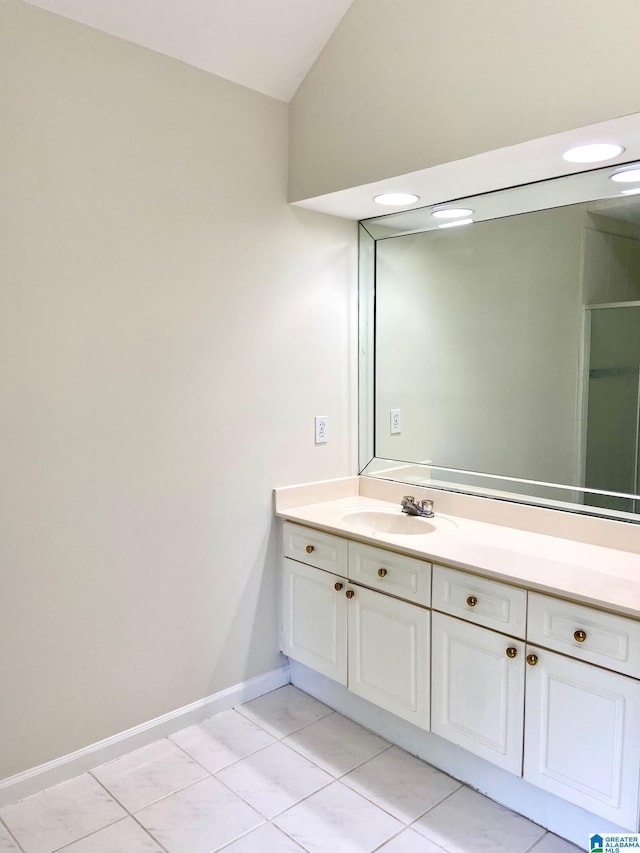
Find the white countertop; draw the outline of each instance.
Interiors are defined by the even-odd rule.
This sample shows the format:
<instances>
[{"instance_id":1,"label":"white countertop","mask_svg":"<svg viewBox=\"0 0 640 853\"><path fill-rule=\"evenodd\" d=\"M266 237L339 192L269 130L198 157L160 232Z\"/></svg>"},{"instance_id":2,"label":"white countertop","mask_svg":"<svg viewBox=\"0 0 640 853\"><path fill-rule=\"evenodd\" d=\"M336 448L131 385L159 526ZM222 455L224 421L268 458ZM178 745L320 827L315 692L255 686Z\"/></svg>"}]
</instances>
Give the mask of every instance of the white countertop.
<instances>
[{"instance_id":1,"label":"white countertop","mask_svg":"<svg viewBox=\"0 0 640 853\"><path fill-rule=\"evenodd\" d=\"M276 489L276 514L282 518L356 540L370 543L450 566L466 569L490 577L535 590L546 592L625 615L640 618L640 554L462 517L436 513L436 530L423 534L362 533L350 526L346 510L360 508L386 508L400 513L399 504L360 495L308 503L300 506L287 506L287 501L278 502ZM438 528L438 518L445 522Z\"/></svg>"}]
</instances>

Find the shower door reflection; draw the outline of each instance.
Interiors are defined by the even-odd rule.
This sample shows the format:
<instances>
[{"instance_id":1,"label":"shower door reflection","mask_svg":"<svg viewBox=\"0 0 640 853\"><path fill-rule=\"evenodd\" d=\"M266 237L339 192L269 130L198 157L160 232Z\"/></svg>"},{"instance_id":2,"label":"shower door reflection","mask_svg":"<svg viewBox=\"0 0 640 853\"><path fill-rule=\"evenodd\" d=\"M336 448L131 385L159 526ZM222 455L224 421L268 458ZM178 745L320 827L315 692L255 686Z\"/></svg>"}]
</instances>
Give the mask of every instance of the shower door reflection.
<instances>
[{"instance_id":1,"label":"shower door reflection","mask_svg":"<svg viewBox=\"0 0 640 853\"><path fill-rule=\"evenodd\" d=\"M640 303L623 303L618 305L593 306L588 309L590 319L586 437L585 487L637 495L639 478L640 388ZM585 497L585 503L603 508L633 512L640 512L640 499L591 494Z\"/></svg>"}]
</instances>

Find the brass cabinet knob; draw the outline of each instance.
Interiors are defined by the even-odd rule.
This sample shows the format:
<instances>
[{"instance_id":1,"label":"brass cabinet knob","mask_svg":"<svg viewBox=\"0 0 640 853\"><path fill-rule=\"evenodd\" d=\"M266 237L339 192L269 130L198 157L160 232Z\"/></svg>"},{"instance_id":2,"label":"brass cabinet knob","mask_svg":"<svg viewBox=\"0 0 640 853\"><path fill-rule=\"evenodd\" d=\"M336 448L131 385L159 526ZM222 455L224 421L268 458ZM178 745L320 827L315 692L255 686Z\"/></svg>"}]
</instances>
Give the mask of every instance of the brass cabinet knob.
<instances>
[{"instance_id":1,"label":"brass cabinet knob","mask_svg":"<svg viewBox=\"0 0 640 853\"><path fill-rule=\"evenodd\" d=\"M305 551L309 554L313 553L314 549L315 550L313 545L307 545Z\"/></svg>"},{"instance_id":2,"label":"brass cabinet knob","mask_svg":"<svg viewBox=\"0 0 640 853\"><path fill-rule=\"evenodd\" d=\"M343 587L343 584L340 582L336 582L334 586L334 587L336 591L340 591Z\"/></svg>"},{"instance_id":3,"label":"brass cabinet knob","mask_svg":"<svg viewBox=\"0 0 640 853\"><path fill-rule=\"evenodd\" d=\"M586 640L586 632L583 630L576 630L574 633L574 638L577 642L582 643Z\"/></svg>"},{"instance_id":4,"label":"brass cabinet knob","mask_svg":"<svg viewBox=\"0 0 640 853\"><path fill-rule=\"evenodd\" d=\"M351 589L346 591L346 596L348 599L352 599L355 595L355 592Z\"/></svg>"},{"instance_id":5,"label":"brass cabinet knob","mask_svg":"<svg viewBox=\"0 0 640 853\"><path fill-rule=\"evenodd\" d=\"M469 607L473 607L476 606L477 602L477 598L474 596L468 596L466 599L466 603Z\"/></svg>"},{"instance_id":6,"label":"brass cabinet knob","mask_svg":"<svg viewBox=\"0 0 640 853\"><path fill-rule=\"evenodd\" d=\"M538 660L538 656L534 654L528 654L526 658L527 664L534 666L537 664Z\"/></svg>"},{"instance_id":7,"label":"brass cabinet knob","mask_svg":"<svg viewBox=\"0 0 640 853\"><path fill-rule=\"evenodd\" d=\"M506 654L508 658L512 659L516 657L518 652L516 648L514 647L508 647L506 650Z\"/></svg>"},{"instance_id":8,"label":"brass cabinet knob","mask_svg":"<svg viewBox=\"0 0 640 853\"><path fill-rule=\"evenodd\" d=\"M387 575L388 571L386 568L379 568L377 573L379 577L383 578Z\"/></svg>"}]
</instances>

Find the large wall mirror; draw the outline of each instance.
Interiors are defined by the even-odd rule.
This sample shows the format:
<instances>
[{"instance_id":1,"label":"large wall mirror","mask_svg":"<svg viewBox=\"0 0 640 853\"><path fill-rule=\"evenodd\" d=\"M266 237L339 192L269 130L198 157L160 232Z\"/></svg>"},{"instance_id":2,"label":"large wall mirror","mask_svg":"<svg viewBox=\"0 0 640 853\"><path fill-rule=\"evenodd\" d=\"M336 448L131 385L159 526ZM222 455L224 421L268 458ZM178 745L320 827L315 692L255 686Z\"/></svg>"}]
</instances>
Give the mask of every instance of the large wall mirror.
<instances>
[{"instance_id":1,"label":"large wall mirror","mask_svg":"<svg viewBox=\"0 0 640 853\"><path fill-rule=\"evenodd\" d=\"M364 474L640 522L640 193L640 179L620 183L611 176L632 169L629 163L361 222L360 355L361 468ZM443 219L432 214L456 207L474 211L461 219Z\"/></svg>"}]
</instances>

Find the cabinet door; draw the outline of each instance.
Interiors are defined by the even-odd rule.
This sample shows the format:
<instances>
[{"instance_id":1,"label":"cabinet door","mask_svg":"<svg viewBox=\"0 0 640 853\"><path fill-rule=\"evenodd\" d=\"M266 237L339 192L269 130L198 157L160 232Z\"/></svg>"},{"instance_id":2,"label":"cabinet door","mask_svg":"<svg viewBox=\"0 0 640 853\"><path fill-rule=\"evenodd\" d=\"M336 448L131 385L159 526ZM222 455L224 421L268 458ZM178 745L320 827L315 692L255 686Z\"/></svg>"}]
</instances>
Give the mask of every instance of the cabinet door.
<instances>
[{"instance_id":1,"label":"cabinet door","mask_svg":"<svg viewBox=\"0 0 640 853\"><path fill-rule=\"evenodd\" d=\"M347 621L345 589L346 582L344 578L285 558L283 568L283 638L282 651L288 656L343 684L347 685Z\"/></svg>"},{"instance_id":2,"label":"cabinet door","mask_svg":"<svg viewBox=\"0 0 640 853\"><path fill-rule=\"evenodd\" d=\"M526 667L526 708L524 776L530 782L632 831L637 830L640 759L640 683L627 677L529 645L527 663L535 656L534 664Z\"/></svg>"},{"instance_id":3,"label":"cabinet door","mask_svg":"<svg viewBox=\"0 0 640 853\"><path fill-rule=\"evenodd\" d=\"M425 729L429 728L429 636L430 614L427 610L368 589L350 586L355 595L348 601L349 647L349 690L387 710Z\"/></svg>"},{"instance_id":4,"label":"cabinet door","mask_svg":"<svg viewBox=\"0 0 640 853\"><path fill-rule=\"evenodd\" d=\"M432 626L432 731L518 776L522 775L522 751L524 704L524 643L478 626L470 624L449 616L434 612Z\"/></svg>"}]
</instances>

